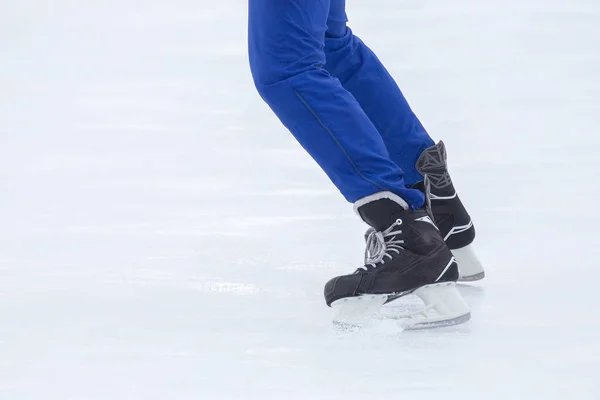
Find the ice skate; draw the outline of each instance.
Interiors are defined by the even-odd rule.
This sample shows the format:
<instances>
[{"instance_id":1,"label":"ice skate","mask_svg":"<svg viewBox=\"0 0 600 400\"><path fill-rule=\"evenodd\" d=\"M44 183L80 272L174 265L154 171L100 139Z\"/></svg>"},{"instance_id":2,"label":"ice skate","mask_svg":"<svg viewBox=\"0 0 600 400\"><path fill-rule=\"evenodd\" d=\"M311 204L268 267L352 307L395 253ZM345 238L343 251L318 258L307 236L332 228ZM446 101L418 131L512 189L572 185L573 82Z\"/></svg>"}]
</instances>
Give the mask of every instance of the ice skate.
<instances>
[{"instance_id":1,"label":"ice skate","mask_svg":"<svg viewBox=\"0 0 600 400\"><path fill-rule=\"evenodd\" d=\"M356 211L371 228L368 232L367 247L365 254L365 265L357 269L353 274L335 277L326 283L324 291L326 303L333 309L334 322L346 325L366 325L377 316L382 305L412 293L419 297L425 306L417 312L397 317L405 329L414 329L453 325L465 322L470 318L470 310L455 286L458 275L458 269L456 261L431 218L426 207L416 210L410 210L404 200L391 192L381 192L360 200L355 205Z\"/></svg>"},{"instance_id":2,"label":"ice skate","mask_svg":"<svg viewBox=\"0 0 600 400\"><path fill-rule=\"evenodd\" d=\"M438 144L425 150L417 161L416 168L420 173L428 178L430 186L430 193L429 198L434 219L446 243L456 258L460 272L459 281L474 281L483 279L485 275L483 268L474 251L472 243L475 237L475 230L471 218L460 200L454 187L447 168L447 157L444 143L441 140ZM425 184L421 182L416 186Z\"/></svg>"}]
</instances>

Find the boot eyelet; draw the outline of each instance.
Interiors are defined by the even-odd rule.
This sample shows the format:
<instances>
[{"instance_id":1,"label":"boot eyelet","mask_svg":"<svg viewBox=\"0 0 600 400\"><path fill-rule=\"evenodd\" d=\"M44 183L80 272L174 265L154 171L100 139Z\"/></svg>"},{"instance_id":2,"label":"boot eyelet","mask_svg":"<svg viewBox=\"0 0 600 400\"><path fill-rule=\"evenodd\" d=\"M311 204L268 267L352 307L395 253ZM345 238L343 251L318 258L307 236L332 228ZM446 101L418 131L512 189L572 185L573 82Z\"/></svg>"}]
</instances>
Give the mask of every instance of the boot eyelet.
<instances>
[{"instance_id":1,"label":"boot eyelet","mask_svg":"<svg viewBox=\"0 0 600 400\"><path fill-rule=\"evenodd\" d=\"M396 222L399 226L400 225L403 223L402 219L397 219Z\"/></svg>"}]
</instances>

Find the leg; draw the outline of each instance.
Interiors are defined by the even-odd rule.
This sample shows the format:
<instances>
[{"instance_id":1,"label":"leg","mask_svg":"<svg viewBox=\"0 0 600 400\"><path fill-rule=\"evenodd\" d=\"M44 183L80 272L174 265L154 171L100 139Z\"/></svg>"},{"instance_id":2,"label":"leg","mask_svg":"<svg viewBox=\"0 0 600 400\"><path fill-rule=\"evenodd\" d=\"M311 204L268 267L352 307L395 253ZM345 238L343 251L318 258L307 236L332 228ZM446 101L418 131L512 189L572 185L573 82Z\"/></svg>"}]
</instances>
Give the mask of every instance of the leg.
<instances>
[{"instance_id":1,"label":"leg","mask_svg":"<svg viewBox=\"0 0 600 400\"><path fill-rule=\"evenodd\" d=\"M356 100L342 85L338 79L331 76L323 67L325 63L324 45L327 19L331 0L249 0L249 48L250 64L255 84L261 96L283 123L326 173L348 201L352 202L379 191L390 191L402 197L410 206L417 208L423 204L423 194L419 191L405 188L403 177L403 172L390 158L386 147L377 129Z\"/></svg>"},{"instance_id":2,"label":"leg","mask_svg":"<svg viewBox=\"0 0 600 400\"><path fill-rule=\"evenodd\" d=\"M418 158L425 149L435 144L411 109L395 81L372 51L346 26L345 0L331 0L331 4L325 41L326 63L325 67L331 74L340 80L344 88L351 92L382 136L392 160L404 170L406 184L413 184L423 179L422 175L416 170L415 165Z\"/></svg>"},{"instance_id":3,"label":"leg","mask_svg":"<svg viewBox=\"0 0 600 400\"><path fill-rule=\"evenodd\" d=\"M391 158L404 172L405 183L411 185L423 181L423 175L427 174L431 182L431 207L435 220L447 244L451 248L459 262L462 280L478 280L484 277L484 271L473 251L471 244L475 236L475 231L470 217L457 195L449 175L446 160L446 152L442 141L433 148L434 143L410 108L402 93L393 79L370 49L346 26L345 0L332 0L327 23L328 27L325 40L326 63L325 68L340 80L344 87L352 93L376 127L384 140Z\"/></svg>"},{"instance_id":4,"label":"leg","mask_svg":"<svg viewBox=\"0 0 600 400\"><path fill-rule=\"evenodd\" d=\"M354 207L363 220L373 228L368 231L365 265L350 274L334 277L325 286L324 292L326 304L333 308L333 321L343 326L352 325L362 326L371 324L383 304L399 299L412 292L424 302L424 307L407 314L393 314L389 316L398 321L404 329L422 329L464 323L470 319L470 309L456 288L455 283L459 275L457 263L450 250L445 244L440 232L431 219L427 208L416 210L406 210L392 193L377 193L356 203Z\"/></svg>"}]
</instances>

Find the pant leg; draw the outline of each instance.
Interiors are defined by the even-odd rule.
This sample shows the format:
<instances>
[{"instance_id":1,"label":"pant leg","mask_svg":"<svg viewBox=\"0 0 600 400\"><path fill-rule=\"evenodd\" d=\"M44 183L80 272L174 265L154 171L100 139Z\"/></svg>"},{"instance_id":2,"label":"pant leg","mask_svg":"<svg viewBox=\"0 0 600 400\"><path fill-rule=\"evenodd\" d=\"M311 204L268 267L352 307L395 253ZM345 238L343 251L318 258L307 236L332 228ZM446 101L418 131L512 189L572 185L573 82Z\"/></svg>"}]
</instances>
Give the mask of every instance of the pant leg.
<instances>
[{"instance_id":1,"label":"pant leg","mask_svg":"<svg viewBox=\"0 0 600 400\"><path fill-rule=\"evenodd\" d=\"M330 0L249 0L249 59L254 82L261 96L283 123L326 173L347 200L351 202L380 191L390 191L402 197L413 207L419 207L423 202L423 195L418 191L406 189L403 179L403 172L390 158L386 147L378 131L356 100L342 85L338 79L331 76L323 67L325 63L324 44Z\"/></svg>"},{"instance_id":2,"label":"pant leg","mask_svg":"<svg viewBox=\"0 0 600 400\"><path fill-rule=\"evenodd\" d=\"M416 162L423 150L435 144L410 107L397 84L376 56L346 25L345 0L331 0L331 4L325 41L326 63L325 67L331 75L337 77L345 88L354 96L382 136L392 160L404 170L406 184L413 184L423 179L415 167Z\"/></svg>"}]
</instances>

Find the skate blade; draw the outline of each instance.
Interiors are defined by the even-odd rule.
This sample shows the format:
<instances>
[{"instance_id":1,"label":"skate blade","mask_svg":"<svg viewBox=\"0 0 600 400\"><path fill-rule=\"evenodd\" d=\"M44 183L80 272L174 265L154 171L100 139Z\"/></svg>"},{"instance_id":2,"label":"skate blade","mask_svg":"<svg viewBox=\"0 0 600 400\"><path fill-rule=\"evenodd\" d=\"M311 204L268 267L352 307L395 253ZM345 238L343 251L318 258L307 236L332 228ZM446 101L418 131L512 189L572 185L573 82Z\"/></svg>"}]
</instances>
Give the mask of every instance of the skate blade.
<instances>
[{"instance_id":1,"label":"skate blade","mask_svg":"<svg viewBox=\"0 0 600 400\"><path fill-rule=\"evenodd\" d=\"M469 307L457 289L454 281L427 285L414 291L413 294L419 297L423 302L425 306L423 309L407 314L386 316L387 319L393 319L397 320L404 330L413 330L437 328L451 326L461 324L469 321L471 316Z\"/></svg>"},{"instance_id":2,"label":"skate blade","mask_svg":"<svg viewBox=\"0 0 600 400\"><path fill-rule=\"evenodd\" d=\"M334 324L340 327L363 327L370 326L373 321L373 317L379 312L381 307L388 299L389 294L367 294L358 296L340 299L335 301L331 304L332 312L332 317Z\"/></svg>"},{"instance_id":3,"label":"skate blade","mask_svg":"<svg viewBox=\"0 0 600 400\"><path fill-rule=\"evenodd\" d=\"M435 328L456 325L467 322L470 318L470 309L458 291L454 282L446 282L428 285L417 289L412 293L419 297L426 306L422 309L408 314L398 315L382 315L380 311L383 304L387 302L389 298L397 298L410 293L406 292L399 295L398 293L356 296L337 300L331 304L334 325L344 328L361 327L368 327L378 320L396 320L403 330L411 330Z\"/></svg>"},{"instance_id":4,"label":"skate blade","mask_svg":"<svg viewBox=\"0 0 600 400\"><path fill-rule=\"evenodd\" d=\"M485 272L480 262L473 249L473 245L468 245L462 248L452 250L452 252L457 261L459 270L459 281L468 282L477 281L483 279L485 276Z\"/></svg>"}]
</instances>

